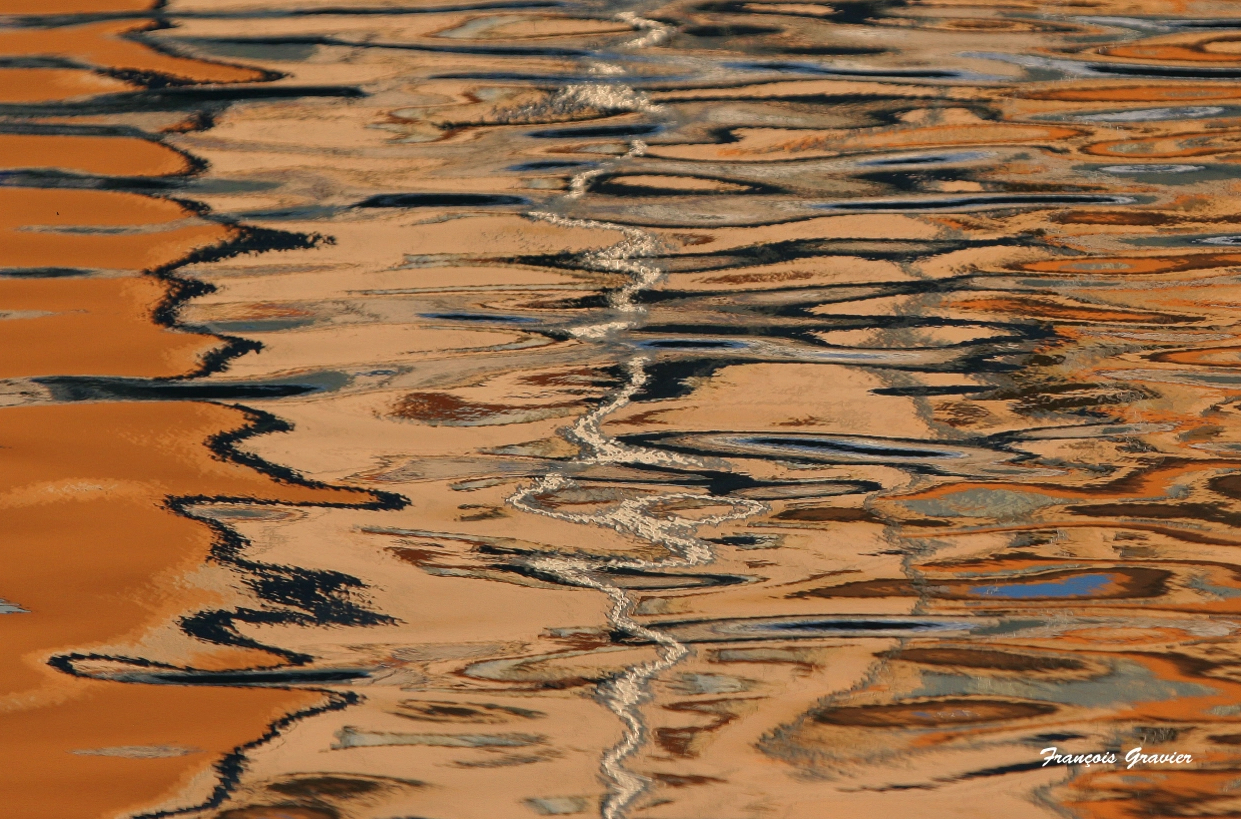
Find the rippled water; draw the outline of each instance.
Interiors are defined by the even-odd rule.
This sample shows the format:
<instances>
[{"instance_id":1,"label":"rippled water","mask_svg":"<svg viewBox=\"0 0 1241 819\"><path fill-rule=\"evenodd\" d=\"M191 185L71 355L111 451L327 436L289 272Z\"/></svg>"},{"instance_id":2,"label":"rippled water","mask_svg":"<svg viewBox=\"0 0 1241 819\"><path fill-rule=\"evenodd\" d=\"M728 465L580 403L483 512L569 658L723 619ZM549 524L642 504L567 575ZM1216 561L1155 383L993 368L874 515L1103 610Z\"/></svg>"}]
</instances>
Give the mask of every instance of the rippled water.
<instances>
[{"instance_id":1,"label":"rippled water","mask_svg":"<svg viewBox=\"0 0 1241 819\"><path fill-rule=\"evenodd\" d=\"M0 795L11 819L504 819L567 814L622 819L736 819L913 816L1122 818L1241 815L1241 332L1241 6L1205 0L688 2L276 0L4 0L0 5L0 578ZM1042 766L1048 746L1066 753L1192 753L1193 764Z\"/></svg>"}]
</instances>

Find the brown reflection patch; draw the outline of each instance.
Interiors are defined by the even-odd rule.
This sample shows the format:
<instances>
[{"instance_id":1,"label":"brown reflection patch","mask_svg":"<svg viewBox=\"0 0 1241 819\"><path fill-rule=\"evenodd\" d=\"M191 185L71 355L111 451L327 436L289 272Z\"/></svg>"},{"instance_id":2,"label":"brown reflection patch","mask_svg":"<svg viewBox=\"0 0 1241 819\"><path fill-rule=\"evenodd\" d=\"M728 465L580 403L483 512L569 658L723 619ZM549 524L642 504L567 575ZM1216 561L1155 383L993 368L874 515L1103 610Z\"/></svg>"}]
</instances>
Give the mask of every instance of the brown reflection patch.
<instances>
[{"instance_id":1,"label":"brown reflection patch","mask_svg":"<svg viewBox=\"0 0 1241 819\"><path fill-rule=\"evenodd\" d=\"M780 271L764 273L753 273L745 274L741 273L712 276L701 279L702 283L709 284L743 284L776 283L790 281L798 281L816 278L816 273L808 271Z\"/></svg>"},{"instance_id":2,"label":"brown reflection patch","mask_svg":"<svg viewBox=\"0 0 1241 819\"><path fill-rule=\"evenodd\" d=\"M1139 139L1124 139L1096 143L1082 148L1083 152L1090 155L1137 159L1165 159L1211 155L1227 152L1241 150L1241 134L1231 131L1209 131Z\"/></svg>"},{"instance_id":3,"label":"brown reflection patch","mask_svg":"<svg viewBox=\"0 0 1241 819\"><path fill-rule=\"evenodd\" d=\"M735 720L738 716L734 709L739 704L728 700L710 700L673 703L663 706L669 711L700 714L710 717L710 724L690 727L660 727L655 730L655 739L660 748L675 756L686 758L696 758L712 734Z\"/></svg>"},{"instance_id":4,"label":"brown reflection patch","mask_svg":"<svg viewBox=\"0 0 1241 819\"><path fill-rule=\"evenodd\" d=\"M913 648L902 650L894 654L892 658L928 665L1008 671L1033 672L1071 670L1080 670L1086 667L1084 663L1074 659L1032 654L1018 654L989 650L954 648Z\"/></svg>"},{"instance_id":5,"label":"brown reflection patch","mask_svg":"<svg viewBox=\"0 0 1241 819\"><path fill-rule=\"evenodd\" d=\"M133 86L121 81L76 69L30 68L0 68L0 102L11 103L45 102L108 93L116 93L133 90Z\"/></svg>"},{"instance_id":6,"label":"brown reflection patch","mask_svg":"<svg viewBox=\"0 0 1241 819\"><path fill-rule=\"evenodd\" d=\"M979 122L971 125L951 125L916 128L891 129L861 137L846 138L843 150L874 147L920 147L940 145L1023 143L1053 142L1078 136L1083 132L1077 129L1053 126L1040 126L1004 123Z\"/></svg>"},{"instance_id":7,"label":"brown reflection patch","mask_svg":"<svg viewBox=\"0 0 1241 819\"><path fill-rule=\"evenodd\" d=\"M695 727L679 728L662 727L655 730L655 738L659 747L673 756L688 758L697 757L697 753L693 748L694 741L704 729Z\"/></svg>"},{"instance_id":8,"label":"brown reflection patch","mask_svg":"<svg viewBox=\"0 0 1241 819\"><path fill-rule=\"evenodd\" d=\"M398 417L430 423L458 423L484 421L506 412L511 408L501 405L470 402L450 394L444 393L423 393L409 393L400 399L392 412Z\"/></svg>"},{"instance_id":9,"label":"brown reflection patch","mask_svg":"<svg viewBox=\"0 0 1241 819\"><path fill-rule=\"evenodd\" d=\"M602 371L588 368L570 368L572 369L556 370L523 374L521 378L521 383L537 386L577 389L593 387L610 386L617 382Z\"/></svg>"},{"instance_id":10,"label":"brown reflection patch","mask_svg":"<svg viewBox=\"0 0 1241 819\"><path fill-rule=\"evenodd\" d=\"M854 151L960 145L1001 144L1033 144L1050 143L1082 135L1082 131L1074 128L987 122L980 121L972 124L900 128L869 132L845 131L820 131L800 132L790 129L737 128L735 134L740 138L738 146L717 149L721 157L738 157L786 152L790 153L825 152L832 155Z\"/></svg>"},{"instance_id":11,"label":"brown reflection patch","mask_svg":"<svg viewBox=\"0 0 1241 819\"><path fill-rule=\"evenodd\" d=\"M1241 500L1241 474L1234 474L1217 477L1208 482L1208 487L1213 491L1233 499Z\"/></svg>"},{"instance_id":12,"label":"brown reflection patch","mask_svg":"<svg viewBox=\"0 0 1241 819\"><path fill-rule=\"evenodd\" d=\"M773 520L786 521L815 522L859 522L882 523L882 521L866 509L846 507L804 507L785 510L773 516Z\"/></svg>"},{"instance_id":13,"label":"brown reflection patch","mask_svg":"<svg viewBox=\"0 0 1241 819\"><path fill-rule=\"evenodd\" d=\"M225 816L244 810L270 812L253 815L304 817L306 810L322 811L325 815L337 816L339 809L347 810L391 797L400 792L422 787L424 783L415 780L339 773L304 773L265 784L263 797L272 800L274 804L252 804L243 808L236 808L219 815ZM256 794L263 792L256 788L252 791Z\"/></svg>"},{"instance_id":14,"label":"brown reflection patch","mask_svg":"<svg viewBox=\"0 0 1241 819\"><path fill-rule=\"evenodd\" d=\"M487 703L469 703L437 701L406 700L398 703L398 710L394 712L400 716L416 720L445 723L500 724L522 719L536 719L546 716L542 712Z\"/></svg>"},{"instance_id":15,"label":"brown reflection patch","mask_svg":"<svg viewBox=\"0 0 1241 819\"><path fill-rule=\"evenodd\" d=\"M721 784L727 781L725 780L703 775L690 775L664 774L656 773L651 776L657 781L672 788L678 788L697 785Z\"/></svg>"},{"instance_id":16,"label":"brown reflection patch","mask_svg":"<svg viewBox=\"0 0 1241 819\"><path fill-rule=\"evenodd\" d=\"M1148 360L1164 363L1171 363L1195 366L1228 367L1241 367L1241 346L1230 346L1228 347L1211 347L1192 350L1171 351L1153 354L1148 356Z\"/></svg>"},{"instance_id":17,"label":"brown reflection patch","mask_svg":"<svg viewBox=\"0 0 1241 819\"><path fill-rule=\"evenodd\" d=\"M1072 86L1030 91L1016 91L1015 96L1022 99L1057 101L1103 102L1109 101L1126 102L1149 102L1236 99L1241 98L1241 87L1235 84L1122 84L1118 83L1091 87Z\"/></svg>"},{"instance_id":18,"label":"brown reflection patch","mask_svg":"<svg viewBox=\"0 0 1241 819\"><path fill-rule=\"evenodd\" d=\"M472 402L448 393L417 392L405 395L396 403L392 414L397 417L435 425L459 425L503 423L561 414L562 409L580 405L577 401L558 402L531 406L506 405Z\"/></svg>"},{"instance_id":19,"label":"brown reflection patch","mask_svg":"<svg viewBox=\"0 0 1241 819\"><path fill-rule=\"evenodd\" d=\"M1234 36L1215 36L1188 42L1164 42L1160 43L1144 42L1101 49L1097 52L1103 55L1132 60L1232 63L1236 63L1241 58L1241 54L1234 50L1241 44L1241 38Z\"/></svg>"},{"instance_id":20,"label":"brown reflection patch","mask_svg":"<svg viewBox=\"0 0 1241 819\"><path fill-rule=\"evenodd\" d=\"M1088 322L1143 323L1170 323L1192 321L1193 319L1173 314L1123 310L1048 299L1026 298L993 298L989 299L968 299L955 302L951 306L961 309L1010 314L1029 317Z\"/></svg>"},{"instance_id":21,"label":"brown reflection patch","mask_svg":"<svg viewBox=\"0 0 1241 819\"><path fill-rule=\"evenodd\" d=\"M373 792L383 787L380 782L366 779L325 775L321 776L305 776L269 785L267 789L291 796L313 799L322 798L346 798Z\"/></svg>"},{"instance_id":22,"label":"brown reflection patch","mask_svg":"<svg viewBox=\"0 0 1241 819\"><path fill-rule=\"evenodd\" d=\"M65 56L103 68L124 72L168 74L188 81L226 83L259 81L267 76L261 71L164 54L125 36L156 28L157 24L147 20L109 21L47 29L21 29L0 32L0 53L10 56Z\"/></svg>"},{"instance_id":23,"label":"brown reflection patch","mask_svg":"<svg viewBox=\"0 0 1241 819\"><path fill-rule=\"evenodd\" d=\"M0 664L0 734L11 739L0 747L0 786L10 814L26 819L90 819L164 799L233 748L262 734L264 725L283 714L321 701L321 694L281 690L123 684L76 677L51 669L45 662L53 653L122 645L141 638L152 626L172 622L200 607L218 603L214 592L189 590L175 579L207 560L214 536L200 523L177 515L163 505L168 495L251 497L292 502L357 502L358 493L278 483L252 470L217 458L202 444L208 437L241 426L246 416L237 410L206 403L98 404L4 408L0 413L0 525L6 533L0 545L4 597L20 603L29 612L4 618L6 663ZM140 761L103 755L74 754L75 749L170 745L203 749L205 753ZM38 813L14 812L13 805L38 805Z\"/></svg>"},{"instance_id":24,"label":"brown reflection patch","mask_svg":"<svg viewBox=\"0 0 1241 819\"><path fill-rule=\"evenodd\" d=\"M1149 256L1083 257L1032 262L1016 265L1015 269L1032 272L1109 275L1158 274L1223 268L1241 265L1241 253L1200 253L1192 254Z\"/></svg>"},{"instance_id":25,"label":"brown reflection patch","mask_svg":"<svg viewBox=\"0 0 1241 819\"><path fill-rule=\"evenodd\" d=\"M1086 506L1071 506L1064 508L1067 513L1095 517L1122 517L1144 519L1181 519L1218 522L1234 526L1241 524L1241 515L1228 512L1216 505L1210 504L1185 502L1187 503L1131 503L1097 504Z\"/></svg>"},{"instance_id":26,"label":"brown reflection patch","mask_svg":"<svg viewBox=\"0 0 1241 819\"><path fill-rule=\"evenodd\" d=\"M951 17L932 22L925 18L917 20L917 30L978 32L983 33L1052 32L1068 32L1082 30L1077 27L1063 24L1026 20L1010 20L995 18L977 18Z\"/></svg>"},{"instance_id":27,"label":"brown reflection patch","mask_svg":"<svg viewBox=\"0 0 1241 819\"><path fill-rule=\"evenodd\" d=\"M1057 709L1048 704L997 700L978 700L961 698L931 700L909 703L835 707L816 710L810 715L814 722L828 725L885 728L917 728L990 722L1037 717L1055 713Z\"/></svg>"},{"instance_id":28,"label":"brown reflection patch","mask_svg":"<svg viewBox=\"0 0 1241 819\"><path fill-rule=\"evenodd\" d=\"M126 137L95 137L91 136L0 134L0 168L53 168L100 175L151 176L181 174L190 171L189 161L175 151L152 141Z\"/></svg>"},{"instance_id":29,"label":"brown reflection patch","mask_svg":"<svg viewBox=\"0 0 1241 819\"><path fill-rule=\"evenodd\" d=\"M227 810L217 815L217 819L338 819L339 814L335 809L324 807L306 807L295 805L276 805L274 806L252 806Z\"/></svg>"},{"instance_id":30,"label":"brown reflection patch","mask_svg":"<svg viewBox=\"0 0 1241 819\"><path fill-rule=\"evenodd\" d=\"M1132 770L1085 772L1074 779L1072 789L1078 796L1060 803L1074 815L1094 819L1150 819L1158 817L1241 817L1241 796L1235 788L1241 769L1193 770L1190 765L1137 766ZM1176 753L1175 749L1144 749L1143 753ZM1199 765L1202 760L1195 756L1193 765Z\"/></svg>"},{"instance_id":31,"label":"brown reflection patch","mask_svg":"<svg viewBox=\"0 0 1241 819\"><path fill-rule=\"evenodd\" d=\"M1154 226L1166 224L1177 221L1164 213L1137 210L1115 211L1085 211L1077 210L1051 214L1050 220L1062 224L1114 225L1133 226Z\"/></svg>"}]
</instances>

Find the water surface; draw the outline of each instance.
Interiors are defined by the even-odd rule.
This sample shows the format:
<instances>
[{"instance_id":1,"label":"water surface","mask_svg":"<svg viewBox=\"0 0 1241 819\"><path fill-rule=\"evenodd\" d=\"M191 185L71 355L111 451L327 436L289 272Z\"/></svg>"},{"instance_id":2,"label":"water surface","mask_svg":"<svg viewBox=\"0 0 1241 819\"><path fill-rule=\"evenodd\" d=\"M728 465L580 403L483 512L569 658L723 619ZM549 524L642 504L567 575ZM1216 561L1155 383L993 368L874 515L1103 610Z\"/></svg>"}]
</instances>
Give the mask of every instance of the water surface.
<instances>
[{"instance_id":1,"label":"water surface","mask_svg":"<svg viewBox=\"0 0 1241 819\"><path fill-rule=\"evenodd\" d=\"M1234 815L1241 767L1241 410L1241 17L1235 3L1190 0L735 2L240 0L3 0L0 33L0 550L0 791L11 819L501 819L561 815L627 819L739 819L910 816L1111 818ZM1191 754L1193 765L1042 767L1045 749Z\"/></svg>"}]
</instances>

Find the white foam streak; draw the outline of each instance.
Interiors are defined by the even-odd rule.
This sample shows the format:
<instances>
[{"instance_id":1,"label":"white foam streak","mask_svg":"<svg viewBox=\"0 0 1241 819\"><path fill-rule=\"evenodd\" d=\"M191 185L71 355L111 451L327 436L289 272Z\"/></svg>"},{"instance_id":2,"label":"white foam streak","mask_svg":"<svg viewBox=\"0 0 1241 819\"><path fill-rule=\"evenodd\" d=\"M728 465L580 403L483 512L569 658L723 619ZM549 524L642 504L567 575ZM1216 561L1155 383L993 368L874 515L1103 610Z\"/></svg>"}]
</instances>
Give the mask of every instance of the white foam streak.
<instances>
[{"instance_id":1,"label":"white foam streak","mask_svg":"<svg viewBox=\"0 0 1241 819\"><path fill-rule=\"evenodd\" d=\"M654 237L642 230L607 222L567 218L547 212L531 212L528 216L562 227L611 230L621 232L625 237L622 241L603 249L580 254L577 261L584 269L627 274L631 278L627 285L609 293L609 304L614 310L625 313L641 313L644 309L633 300L637 294L655 284L663 275L662 269L654 264L643 261L644 258L657 255L662 246ZM634 321L619 323L600 323L577 329L574 334L580 337L600 337L600 331L591 328L630 327Z\"/></svg>"},{"instance_id":2,"label":"white foam streak","mask_svg":"<svg viewBox=\"0 0 1241 819\"><path fill-rule=\"evenodd\" d=\"M554 110L567 113L591 110L614 112L643 112L654 113L664 110L663 106L651 102L646 95L626 85L599 82L601 83L579 83L568 85L557 91L550 104Z\"/></svg>"},{"instance_id":3,"label":"white foam streak","mask_svg":"<svg viewBox=\"0 0 1241 819\"><path fill-rule=\"evenodd\" d=\"M597 697L623 724L623 736L600 759L600 772L609 789L600 809L603 819L622 819L651 782L627 768L624 762L646 743L647 733L640 706L648 700L650 682L690 653L688 647L665 634L643 625L632 618L633 598L608 580L607 569L660 570L684 568L708 563L714 558L710 543L696 536L699 528L744 518L763 510L763 504L748 499L710 498L711 503L730 508L723 514L693 519L665 513L659 509L672 501L704 501L703 494L666 493L630 498L595 513L565 512L541 501L576 486L566 470L592 465L627 464L686 470L702 469L708 465L700 459L677 453L626 444L606 434L601 427L605 418L628 404L648 384L647 359L639 354L626 362L627 382L612 398L581 418L562 434L581 447L581 454L566 468L554 471L510 496L506 501L519 510L585 526L601 526L665 549L668 557L656 560L620 556L607 558L553 556L530 559L529 565L566 583L600 591L610 598L609 626L656 646L657 659L626 669L623 673L598 687ZM573 334L580 339L605 338L634 326L646 310L636 299L637 294L657 283L664 271L647 259L661 250L658 240L642 230L605 222L567 218L539 211L528 216L560 226L621 231L624 238L613 246L580 255L579 262L586 269L629 274L630 282L609 295L610 308L629 317L626 321L606 320L574 329ZM639 155L646 145L636 142L630 154Z\"/></svg>"},{"instance_id":4,"label":"white foam streak","mask_svg":"<svg viewBox=\"0 0 1241 819\"><path fill-rule=\"evenodd\" d=\"M569 190L564 197L568 199L577 199L582 197L587 191L591 180L607 172L606 168L596 168L576 174L570 181ZM630 149L622 158L640 157L646 153L648 145L640 140L635 140L630 143Z\"/></svg>"},{"instance_id":5,"label":"white foam streak","mask_svg":"<svg viewBox=\"0 0 1241 819\"><path fill-rule=\"evenodd\" d=\"M656 45L668 39L675 29L658 21L641 17L632 12L623 12L616 15L615 19L626 23L638 30L645 30L646 34L636 39L626 42L623 46L638 48Z\"/></svg>"}]
</instances>

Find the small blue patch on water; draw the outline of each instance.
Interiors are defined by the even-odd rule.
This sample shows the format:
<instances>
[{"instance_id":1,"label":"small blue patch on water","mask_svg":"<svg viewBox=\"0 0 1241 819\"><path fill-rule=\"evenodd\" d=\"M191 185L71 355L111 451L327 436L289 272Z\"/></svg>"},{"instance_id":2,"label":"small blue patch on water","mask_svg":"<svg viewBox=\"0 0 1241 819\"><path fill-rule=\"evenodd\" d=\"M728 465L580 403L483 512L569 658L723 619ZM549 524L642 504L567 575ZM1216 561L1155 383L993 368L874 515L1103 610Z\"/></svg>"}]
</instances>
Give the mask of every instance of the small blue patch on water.
<instances>
[{"instance_id":1,"label":"small blue patch on water","mask_svg":"<svg viewBox=\"0 0 1241 819\"><path fill-rule=\"evenodd\" d=\"M999 597L1011 599L1053 597L1080 597L1091 596L1111 582L1112 578L1109 574L1084 574L1053 582L982 586L974 587L969 590L971 594L989 597Z\"/></svg>"}]
</instances>

